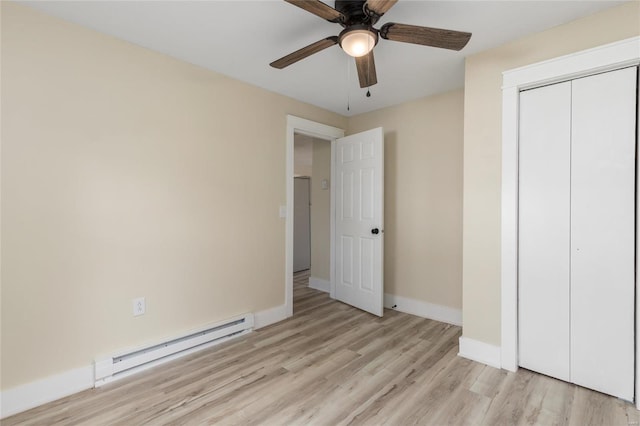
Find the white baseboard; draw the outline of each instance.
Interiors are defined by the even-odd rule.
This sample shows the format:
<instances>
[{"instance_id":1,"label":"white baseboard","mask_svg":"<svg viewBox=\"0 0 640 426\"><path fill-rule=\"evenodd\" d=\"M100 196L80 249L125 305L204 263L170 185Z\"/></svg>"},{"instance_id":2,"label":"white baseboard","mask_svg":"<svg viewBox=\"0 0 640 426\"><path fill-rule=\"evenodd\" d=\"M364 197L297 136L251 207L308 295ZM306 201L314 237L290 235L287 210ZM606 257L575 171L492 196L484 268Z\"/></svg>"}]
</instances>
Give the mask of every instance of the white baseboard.
<instances>
[{"instance_id":1,"label":"white baseboard","mask_svg":"<svg viewBox=\"0 0 640 426\"><path fill-rule=\"evenodd\" d=\"M330 293L331 287L331 283L330 281L314 277L310 277L309 280L308 287L321 291L328 293Z\"/></svg>"},{"instance_id":2,"label":"white baseboard","mask_svg":"<svg viewBox=\"0 0 640 426\"><path fill-rule=\"evenodd\" d=\"M283 320L287 318L285 305L281 305L276 307L261 311L254 314L254 329L259 329L265 327Z\"/></svg>"},{"instance_id":3,"label":"white baseboard","mask_svg":"<svg viewBox=\"0 0 640 426\"><path fill-rule=\"evenodd\" d=\"M385 293L384 298L384 307L402 312L459 326L462 326L462 311L458 309L447 307L400 296Z\"/></svg>"},{"instance_id":4,"label":"white baseboard","mask_svg":"<svg viewBox=\"0 0 640 426\"><path fill-rule=\"evenodd\" d=\"M92 364L88 366L79 368L55 375L0 392L0 418L4 418L38 406L70 395L94 387L94 368Z\"/></svg>"},{"instance_id":5,"label":"white baseboard","mask_svg":"<svg viewBox=\"0 0 640 426\"><path fill-rule=\"evenodd\" d=\"M501 347L496 346L472 339L464 337L459 337L459 351L458 356L459 356L497 368L501 368Z\"/></svg>"}]
</instances>

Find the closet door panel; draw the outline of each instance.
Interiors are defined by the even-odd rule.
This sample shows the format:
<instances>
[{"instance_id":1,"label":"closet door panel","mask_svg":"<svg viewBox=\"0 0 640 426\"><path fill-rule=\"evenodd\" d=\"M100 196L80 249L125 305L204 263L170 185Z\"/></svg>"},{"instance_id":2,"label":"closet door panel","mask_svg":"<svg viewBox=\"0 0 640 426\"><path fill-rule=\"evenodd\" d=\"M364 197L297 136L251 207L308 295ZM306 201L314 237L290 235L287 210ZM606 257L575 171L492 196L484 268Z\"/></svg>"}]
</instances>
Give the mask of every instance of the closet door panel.
<instances>
[{"instance_id":1,"label":"closet door panel","mask_svg":"<svg viewBox=\"0 0 640 426\"><path fill-rule=\"evenodd\" d=\"M628 68L572 81L571 244L571 379L574 383L632 401L634 394L634 282L635 230L636 68Z\"/></svg>"},{"instance_id":2,"label":"closet door panel","mask_svg":"<svg viewBox=\"0 0 640 426\"><path fill-rule=\"evenodd\" d=\"M571 83L567 82L522 92L520 97L519 176L519 298L518 304L519 350L519 365L563 380L569 380L570 342L569 334L570 204L570 147Z\"/></svg>"}]
</instances>

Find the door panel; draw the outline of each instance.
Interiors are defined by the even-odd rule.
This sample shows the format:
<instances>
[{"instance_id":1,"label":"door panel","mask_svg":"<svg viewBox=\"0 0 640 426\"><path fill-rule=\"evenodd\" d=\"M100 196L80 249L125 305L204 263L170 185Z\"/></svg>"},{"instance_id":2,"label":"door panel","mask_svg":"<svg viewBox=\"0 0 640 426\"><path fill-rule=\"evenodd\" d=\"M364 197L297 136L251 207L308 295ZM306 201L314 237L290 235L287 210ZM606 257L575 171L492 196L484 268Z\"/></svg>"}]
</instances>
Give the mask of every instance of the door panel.
<instances>
[{"instance_id":1,"label":"door panel","mask_svg":"<svg viewBox=\"0 0 640 426\"><path fill-rule=\"evenodd\" d=\"M571 83L567 82L522 92L520 96L519 224L519 300L518 304L519 350L519 365L566 381L570 379L569 317L570 223L570 155Z\"/></svg>"},{"instance_id":2,"label":"door panel","mask_svg":"<svg viewBox=\"0 0 640 426\"><path fill-rule=\"evenodd\" d=\"M340 242L336 248L336 275L335 297L339 300L379 316L383 316L383 205L384 201L383 186L383 166L384 162L383 149L383 129L379 128L336 140L336 213L336 241ZM377 233L372 233L372 229L378 229Z\"/></svg>"},{"instance_id":3,"label":"door panel","mask_svg":"<svg viewBox=\"0 0 640 426\"><path fill-rule=\"evenodd\" d=\"M341 238L342 244L339 250L341 254L340 282L343 286L352 287L354 282L353 273L353 264L354 260L353 251L353 237L343 235Z\"/></svg>"},{"instance_id":4,"label":"door panel","mask_svg":"<svg viewBox=\"0 0 640 426\"><path fill-rule=\"evenodd\" d=\"M584 78L573 81L571 200L572 209L571 240L571 376L574 383L631 401L634 395L634 322L635 196L636 68L628 68Z\"/></svg>"},{"instance_id":5,"label":"door panel","mask_svg":"<svg viewBox=\"0 0 640 426\"><path fill-rule=\"evenodd\" d=\"M362 263L361 286L362 290L370 293L374 291L375 274L376 240L369 238L362 238L360 241L361 265Z\"/></svg>"}]
</instances>

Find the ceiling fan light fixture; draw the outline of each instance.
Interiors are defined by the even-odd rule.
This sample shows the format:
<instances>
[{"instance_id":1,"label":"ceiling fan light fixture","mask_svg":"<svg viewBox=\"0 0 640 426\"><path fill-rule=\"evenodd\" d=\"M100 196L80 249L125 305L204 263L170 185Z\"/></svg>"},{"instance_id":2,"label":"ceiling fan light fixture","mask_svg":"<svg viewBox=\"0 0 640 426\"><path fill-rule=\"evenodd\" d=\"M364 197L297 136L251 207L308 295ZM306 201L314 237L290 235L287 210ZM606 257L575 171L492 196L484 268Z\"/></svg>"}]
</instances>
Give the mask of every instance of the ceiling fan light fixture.
<instances>
[{"instance_id":1,"label":"ceiling fan light fixture","mask_svg":"<svg viewBox=\"0 0 640 426\"><path fill-rule=\"evenodd\" d=\"M353 57L361 57L367 55L373 48L376 44L378 40L377 34L373 31L367 28L346 28L340 35L340 46L347 54Z\"/></svg>"}]
</instances>

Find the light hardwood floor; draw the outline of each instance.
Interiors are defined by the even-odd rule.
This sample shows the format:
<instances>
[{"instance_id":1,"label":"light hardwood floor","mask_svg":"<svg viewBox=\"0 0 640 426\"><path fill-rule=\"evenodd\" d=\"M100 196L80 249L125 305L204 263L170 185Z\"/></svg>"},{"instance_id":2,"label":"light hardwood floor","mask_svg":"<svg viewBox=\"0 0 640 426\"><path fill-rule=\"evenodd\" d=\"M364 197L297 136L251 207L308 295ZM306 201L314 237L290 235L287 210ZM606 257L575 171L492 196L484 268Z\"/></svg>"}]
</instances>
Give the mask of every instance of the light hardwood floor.
<instances>
[{"instance_id":1,"label":"light hardwood floor","mask_svg":"<svg viewBox=\"0 0 640 426\"><path fill-rule=\"evenodd\" d=\"M359 424L422 425L465 424L474 425L566 424L573 425L638 425L639 416L632 404L522 369L513 374L457 357L460 328L386 309L384 318L378 318L330 299L327 294L306 287L307 273L295 275L294 294L295 317L240 338L98 389L88 390L3 420L2 425L91 425L194 424L291 425L302 424L335 425Z\"/></svg>"}]
</instances>

